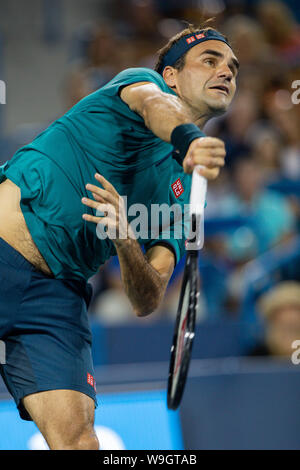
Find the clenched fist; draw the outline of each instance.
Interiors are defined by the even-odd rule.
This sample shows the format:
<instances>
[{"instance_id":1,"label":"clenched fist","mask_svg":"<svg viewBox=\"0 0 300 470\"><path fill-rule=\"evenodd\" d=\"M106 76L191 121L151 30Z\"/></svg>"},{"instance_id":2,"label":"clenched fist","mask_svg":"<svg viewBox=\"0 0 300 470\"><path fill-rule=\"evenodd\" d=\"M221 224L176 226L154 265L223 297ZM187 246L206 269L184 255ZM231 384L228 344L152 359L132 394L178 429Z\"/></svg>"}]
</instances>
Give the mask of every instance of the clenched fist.
<instances>
[{"instance_id":1,"label":"clenched fist","mask_svg":"<svg viewBox=\"0 0 300 470\"><path fill-rule=\"evenodd\" d=\"M224 142L218 138L210 137L202 137L194 140L190 145L183 162L183 168L186 173L192 173L195 166L200 165L205 167L199 170L200 174L209 180L213 180L217 178L220 172L220 170L225 164L225 160L226 152Z\"/></svg>"}]
</instances>

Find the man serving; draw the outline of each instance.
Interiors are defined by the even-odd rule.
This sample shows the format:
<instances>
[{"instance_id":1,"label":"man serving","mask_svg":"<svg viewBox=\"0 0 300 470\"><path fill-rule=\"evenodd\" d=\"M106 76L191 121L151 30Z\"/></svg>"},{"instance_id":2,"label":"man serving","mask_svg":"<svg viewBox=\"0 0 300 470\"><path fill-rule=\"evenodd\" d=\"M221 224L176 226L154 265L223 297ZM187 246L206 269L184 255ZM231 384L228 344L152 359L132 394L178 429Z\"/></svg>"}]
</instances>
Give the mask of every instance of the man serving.
<instances>
[{"instance_id":1,"label":"man serving","mask_svg":"<svg viewBox=\"0 0 300 470\"><path fill-rule=\"evenodd\" d=\"M235 94L238 62L226 38L214 29L190 27L172 38L160 53L156 69L136 68L123 71L105 86L82 100L29 144L21 149L0 170L0 246L0 270L1 274L0 297L0 338L6 343L6 364L1 366L1 374L18 407L21 417L35 422L51 449L99 449L99 444L93 428L96 391L91 353L91 334L88 322L87 310L91 297L91 289L87 281L108 258L118 255L124 288L136 315L143 317L159 307L175 265L184 254L186 240L175 236L176 224L172 222L167 234L162 226L156 238L137 238L131 228L121 196L127 196L128 207L138 203L150 209L153 204L188 204L191 184L191 173L196 165L204 166L200 174L209 179L215 179L224 163L225 155L224 143L218 139L205 136L202 130L208 119L225 113ZM98 237L96 227L98 223L112 230L114 237Z\"/></svg>"}]
</instances>

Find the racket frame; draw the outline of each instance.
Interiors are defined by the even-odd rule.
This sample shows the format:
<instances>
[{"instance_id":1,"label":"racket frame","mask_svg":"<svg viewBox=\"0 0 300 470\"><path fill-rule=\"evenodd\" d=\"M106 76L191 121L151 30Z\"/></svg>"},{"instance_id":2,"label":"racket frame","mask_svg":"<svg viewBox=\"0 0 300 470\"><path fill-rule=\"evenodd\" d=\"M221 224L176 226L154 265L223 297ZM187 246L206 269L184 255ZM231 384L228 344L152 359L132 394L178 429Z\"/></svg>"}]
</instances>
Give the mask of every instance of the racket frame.
<instances>
[{"instance_id":1,"label":"racket frame","mask_svg":"<svg viewBox=\"0 0 300 470\"><path fill-rule=\"evenodd\" d=\"M196 313L198 304L199 290L198 259L198 250L190 250L187 254L186 262L182 284L178 308L171 352L168 383L167 404L169 409L177 409L180 403L183 393L189 368L191 354L195 332ZM181 310L184 299L187 282L190 282L190 287L188 309L185 315L186 321L186 327L184 331L184 337L179 367L179 372L175 370L178 366L176 362L177 358L178 338L181 332L180 330L181 318ZM177 382L174 389L173 391L175 379ZM177 373L179 376L177 380Z\"/></svg>"},{"instance_id":2,"label":"racket frame","mask_svg":"<svg viewBox=\"0 0 300 470\"><path fill-rule=\"evenodd\" d=\"M186 245L186 260L177 313L172 345L168 380L167 399L167 405L169 409L177 409L180 403L183 394L188 373L193 342L195 334L195 327L200 285L198 265L198 260L199 250L203 247L204 241L204 211L207 187L207 180L197 172L202 166L196 166L193 172L190 200L190 214L191 224L190 235ZM177 361L178 338L180 334L183 322L186 317L186 328L183 341L181 355L179 359L181 363L179 366L179 377L177 378ZM190 282L190 287L188 309L183 320L181 316L187 282ZM174 385L175 379L177 381Z\"/></svg>"}]
</instances>

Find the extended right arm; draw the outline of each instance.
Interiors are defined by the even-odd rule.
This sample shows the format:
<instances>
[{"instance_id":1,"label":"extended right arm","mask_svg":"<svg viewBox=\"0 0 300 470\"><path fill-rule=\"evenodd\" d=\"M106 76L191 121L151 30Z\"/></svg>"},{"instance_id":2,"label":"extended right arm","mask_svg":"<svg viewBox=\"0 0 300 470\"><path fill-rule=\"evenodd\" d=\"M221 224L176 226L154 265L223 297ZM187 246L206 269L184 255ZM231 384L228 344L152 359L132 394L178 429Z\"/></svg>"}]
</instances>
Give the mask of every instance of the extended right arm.
<instances>
[{"instance_id":1,"label":"extended right arm","mask_svg":"<svg viewBox=\"0 0 300 470\"><path fill-rule=\"evenodd\" d=\"M129 107L143 118L146 126L158 137L167 142L171 142L171 135L174 128L182 124L191 123L192 120L187 109L182 101L176 96L161 91L158 86L153 83L147 82L140 82L123 88L120 94L121 98Z\"/></svg>"},{"instance_id":2,"label":"extended right arm","mask_svg":"<svg viewBox=\"0 0 300 470\"><path fill-rule=\"evenodd\" d=\"M183 153L184 159L182 164L185 172L190 174L196 164L205 167L199 172L208 179L215 179L224 165L224 160L226 153L224 144L221 140L211 137L199 138L198 133L199 131L194 124L190 110L181 99L176 96L163 92L156 84L149 82L139 82L122 88L120 95L121 99L128 105L131 110L139 114L144 120L146 126L158 137L166 142L171 142L171 136L174 137L173 131L179 129L181 125L188 124L188 127L195 127L197 131L195 136L189 137Z\"/></svg>"}]
</instances>

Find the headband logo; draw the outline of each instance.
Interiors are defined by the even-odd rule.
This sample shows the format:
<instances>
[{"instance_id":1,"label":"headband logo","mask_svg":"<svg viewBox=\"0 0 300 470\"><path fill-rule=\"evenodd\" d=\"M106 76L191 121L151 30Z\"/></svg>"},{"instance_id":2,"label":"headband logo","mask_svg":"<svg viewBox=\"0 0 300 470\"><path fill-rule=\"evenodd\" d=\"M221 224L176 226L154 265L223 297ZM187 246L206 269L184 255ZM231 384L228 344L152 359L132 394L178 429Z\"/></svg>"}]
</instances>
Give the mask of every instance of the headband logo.
<instances>
[{"instance_id":1,"label":"headband logo","mask_svg":"<svg viewBox=\"0 0 300 470\"><path fill-rule=\"evenodd\" d=\"M190 44L196 40L194 36L191 37L186 39L186 41L189 45Z\"/></svg>"},{"instance_id":2,"label":"headband logo","mask_svg":"<svg viewBox=\"0 0 300 470\"><path fill-rule=\"evenodd\" d=\"M195 36L192 36L186 39L186 41L189 45L190 44L196 41L196 39L198 40L203 38L205 37L205 33L198 33L200 34L195 34Z\"/></svg>"}]
</instances>

